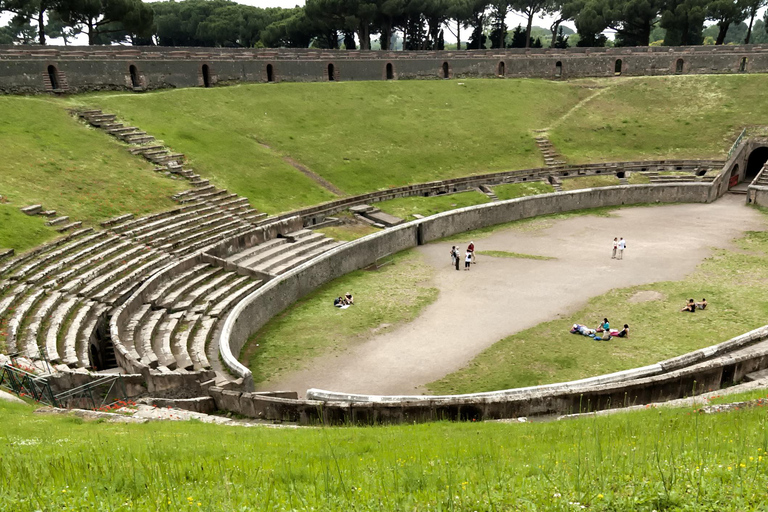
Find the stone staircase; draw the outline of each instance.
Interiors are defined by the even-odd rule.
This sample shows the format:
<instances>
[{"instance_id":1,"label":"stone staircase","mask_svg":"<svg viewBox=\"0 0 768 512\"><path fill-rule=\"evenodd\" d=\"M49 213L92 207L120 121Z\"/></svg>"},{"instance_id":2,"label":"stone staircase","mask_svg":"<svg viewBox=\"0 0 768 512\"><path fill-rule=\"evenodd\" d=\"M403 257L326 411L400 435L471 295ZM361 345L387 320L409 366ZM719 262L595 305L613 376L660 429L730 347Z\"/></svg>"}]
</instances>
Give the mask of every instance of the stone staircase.
<instances>
[{"instance_id":1,"label":"stone staircase","mask_svg":"<svg viewBox=\"0 0 768 512\"><path fill-rule=\"evenodd\" d=\"M358 219L375 227L380 228L395 226L404 223L405 220L382 211L375 207L365 204L350 207L349 210Z\"/></svg>"},{"instance_id":2,"label":"stone staircase","mask_svg":"<svg viewBox=\"0 0 768 512\"><path fill-rule=\"evenodd\" d=\"M762 169L759 174L755 183L755 185L768 187L768 165L767 165L762 168Z\"/></svg>"},{"instance_id":3,"label":"stone staircase","mask_svg":"<svg viewBox=\"0 0 768 512\"><path fill-rule=\"evenodd\" d=\"M537 136L535 139L536 143L544 158L545 164L548 167L558 167L566 164L564 157L558 153L549 139L544 136Z\"/></svg>"},{"instance_id":4,"label":"stone staircase","mask_svg":"<svg viewBox=\"0 0 768 512\"><path fill-rule=\"evenodd\" d=\"M495 202L499 200L498 198L491 187L483 184L478 187L478 190L482 193L486 195L492 201L490 202Z\"/></svg>"},{"instance_id":5,"label":"stone staircase","mask_svg":"<svg viewBox=\"0 0 768 512\"><path fill-rule=\"evenodd\" d=\"M244 250L227 258L227 262L238 266L248 268L260 273L275 276L282 274L337 246L341 243L320 233L316 233L307 229L303 229L288 234L283 237L278 237Z\"/></svg>"}]
</instances>

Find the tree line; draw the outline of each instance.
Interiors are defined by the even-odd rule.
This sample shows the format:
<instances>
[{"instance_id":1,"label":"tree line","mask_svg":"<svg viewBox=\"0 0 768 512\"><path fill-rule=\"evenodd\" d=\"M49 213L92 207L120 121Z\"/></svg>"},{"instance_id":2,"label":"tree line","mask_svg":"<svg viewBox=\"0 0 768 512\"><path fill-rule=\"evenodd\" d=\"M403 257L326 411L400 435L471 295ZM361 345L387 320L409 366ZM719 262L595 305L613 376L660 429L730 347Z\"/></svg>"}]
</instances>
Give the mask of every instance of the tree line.
<instances>
[{"instance_id":1,"label":"tree line","mask_svg":"<svg viewBox=\"0 0 768 512\"><path fill-rule=\"evenodd\" d=\"M570 46L647 46L651 44L684 45L767 42L768 12L758 20L758 12L768 4L768 0L307 0L305 6L290 9L253 7L228 0L169 0L149 4L138 0L0 0L0 13L12 14L10 24L0 28L0 44L45 44L51 38L63 38L66 45L79 34L87 34L89 44L114 44L222 47L310 47L334 49L430 50L446 48L446 31L457 41L451 48L470 49L547 46L564 48ZM534 30L533 20L543 14L554 19L545 36ZM507 27L507 16L514 12L523 17L526 26ZM576 26L577 34L571 37L562 25L570 21ZM609 42L604 33L607 29L615 32L615 39ZM727 36L739 32L739 40Z\"/></svg>"}]
</instances>

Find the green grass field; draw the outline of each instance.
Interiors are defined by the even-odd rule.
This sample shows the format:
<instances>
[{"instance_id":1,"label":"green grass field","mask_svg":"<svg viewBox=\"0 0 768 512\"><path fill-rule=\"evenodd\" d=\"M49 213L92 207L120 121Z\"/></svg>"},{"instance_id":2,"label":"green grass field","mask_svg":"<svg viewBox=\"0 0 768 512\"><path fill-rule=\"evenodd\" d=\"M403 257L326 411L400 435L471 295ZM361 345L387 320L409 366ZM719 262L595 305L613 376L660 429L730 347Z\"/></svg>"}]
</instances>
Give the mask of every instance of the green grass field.
<instances>
[{"instance_id":1,"label":"green grass field","mask_svg":"<svg viewBox=\"0 0 768 512\"><path fill-rule=\"evenodd\" d=\"M437 423L388 427L279 429L224 427L193 422L134 425L86 422L77 418L31 414L31 407L0 402L0 500L3 509L18 511L51 510L227 511L231 510L416 511L647 511L764 511L768 479L768 426L763 408L708 415L696 413L695 409L654 410L549 423Z\"/></svg>"},{"instance_id":2,"label":"green grass field","mask_svg":"<svg viewBox=\"0 0 768 512\"><path fill-rule=\"evenodd\" d=\"M378 270L362 270L351 273L323 286L291 306L250 339L244 348L240 358L253 372L254 382L260 383L306 366L313 358L355 345L394 326L413 320L423 308L436 299L438 291L429 285L433 269L421 261L421 257L415 251L406 251L385 259L382 263L389 262ZM356 305L344 310L333 307L333 300L351 291Z\"/></svg>"},{"instance_id":3,"label":"green grass field","mask_svg":"<svg viewBox=\"0 0 768 512\"><path fill-rule=\"evenodd\" d=\"M549 132L550 140L569 163L583 163L603 161L675 158L722 158L744 126L751 124L768 124L768 97L764 94L768 81L765 75L711 75L707 76L680 76L631 78L588 81L608 88L569 116Z\"/></svg>"},{"instance_id":4,"label":"green grass field","mask_svg":"<svg viewBox=\"0 0 768 512\"><path fill-rule=\"evenodd\" d=\"M170 195L185 188L182 182L163 177L152 172L152 167L141 158L132 156L109 136L87 127L68 114L62 102L52 99L7 96L0 98L0 139L2 143L2 157L0 161L0 194L9 201L1 208L4 222L0 223L0 246L21 249L35 246L56 233L44 228L42 219L28 219L6 210L40 203L45 208L89 224L124 213L141 213L173 207Z\"/></svg>"},{"instance_id":5,"label":"green grass field","mask_svg":"<svg viewBox=\"0 0 768 512\"><path fill-rule=\"evenodd\" d=\"M650 364L700 348L722 342L749 330L765 325L768 314L768 289L764 286L768 276L768 232L750 232L736 243L737 249L732 251L720 250L701 264L693 273L683 280L615 290L590 300L587 306L562 318L544 323L501 340L479 355L464 368L430 384L429 390L438 394L477 392L544 384L572 380ZM630 325L631 338L600 341L568 332L575 322L594 328L603 317L609 318L613 327L620 327L626 323ZM713 305L694 315L684 315L678 311L689 297L706 298ZM639 291L653 291L659 294L658 299L645 302L631 302L631 298Z\"/></svg>"}]
</instances>

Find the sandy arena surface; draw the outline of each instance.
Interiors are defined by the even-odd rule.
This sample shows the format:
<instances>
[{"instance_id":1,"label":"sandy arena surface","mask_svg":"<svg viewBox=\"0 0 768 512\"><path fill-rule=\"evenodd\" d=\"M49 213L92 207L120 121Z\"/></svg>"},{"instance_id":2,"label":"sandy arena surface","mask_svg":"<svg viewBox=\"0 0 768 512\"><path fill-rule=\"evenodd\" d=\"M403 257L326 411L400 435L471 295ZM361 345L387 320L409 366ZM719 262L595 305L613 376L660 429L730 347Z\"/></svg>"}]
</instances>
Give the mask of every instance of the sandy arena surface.
<instances>
[{"instance_id":1,"label":"sandy arena surface","mask_svg":"<svg viewBox=\"0 0 768 512\"><path fill-rule=\"evenodd\" d=\"M766 229L764 218L757 212L745 206L743 196L727 195L713 204L692 204L631 208L616 211L612 217L582 216L553 222L549 227L527 231L516 228L505 229L476 241L476 250L496 250L555 257L553 261L480 256L469 272L452 270L448 256L451 243L435 243L417 248L437 270L434 284L440 291L438 299L413 321L344 351L317 358L308 369L291 373L264 384L259 388L297 390L301 396L310 388L369 394L422 394L424 385L464 366L482 351L502 338L581 308L588 299L612 289L683 278L711 253L713 248L725 248L745 231ZM610 259L611 246L614 236L626 238L628 246L622 261Z\"/></svg>"}]
</instances>

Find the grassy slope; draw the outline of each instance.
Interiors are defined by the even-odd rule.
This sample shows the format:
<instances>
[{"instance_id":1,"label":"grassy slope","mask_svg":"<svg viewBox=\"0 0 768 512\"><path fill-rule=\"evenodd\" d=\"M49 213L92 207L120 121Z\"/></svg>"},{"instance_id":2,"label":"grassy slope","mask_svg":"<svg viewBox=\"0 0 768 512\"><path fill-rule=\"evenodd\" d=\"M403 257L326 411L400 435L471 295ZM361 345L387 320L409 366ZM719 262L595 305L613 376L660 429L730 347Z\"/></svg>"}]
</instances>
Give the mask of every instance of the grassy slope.
<instances>
[{"instance_id":1,"label":"grassy slope","mask_svg":"<svg viewBox=\"0 0 768 512\"><path fill-rule=\"evenodd\" d=\"M413 214L418 214L424 216L432 215L450 210L489 202L490 200L486 195L477 191L470 191L453 194L427 197L418 196L399 198L381 202L374 205L385 212L409 221L414 219Z\"/></svg>"},{"instance_id":2,"label":"grassy slope","mask_svg":"<svg viewBox=\"0 0 768 512\"><path fill-rule=\"evenodd\" d=\"M692 409L642 411L620 415L545 423L513 424L440 423L372 428L245 429L195 423L152 423L141 425L90 423L71 417L32 415L30 407L0 402L0 475L3 479L0 498L7 510L251 510L398 511L411 510L474 511L541 511L545 510L642 511L739 511L764 510L765 489L768 485L768 433L765 411L760 408L713 415L696 414Z\"/></svg>"},{"instance_id":3,"label":"grassy slope","mask_svg":"<svg viewBox=\"0 0 768 512\"><path fill-rule=\"evenodd\" d=\"M601 161L670 158L722 158L742 128L748 124L768 124L768 97L765 93L768 83L768 75L736 75L712 76L677 76L596 81L611 89L596 97L550 132L550 138L559 151L566 156L569 163L581 163Z\"/></svg>"},{"instance_id":4,"label":"grassy slope","mask_svg":"<svg viewBox=\"0 0 768 512\"><path fill-rule=\"evenodd\" d=\"M303 204L318 203L317 191L312 192L310 184L287 174L286 167L273 153L258 146L254 140L262 141L278 151L291 156L351 195L388 187L466 175L485 171L535 167L543 163L529 130L544 127L590 92L567 84L536 80L468 80L464 81L430 81L259 84L210 89L188 89L140 95L102 95L80 98L81 102L119 112L134 123L192 157L192 163L207 176L212 176L235 191L257 201L265 194L274 196L263 199L268 206L284 210L298 202L277 194L293 188L304 191ZM245 189L245 181L232 181L235 174L244 174L258 185ZM278 177L286 183L273 183Z\"/></svg>"},{"instance_id":5,"label":"grassy slope","mask_svg":"<svg viewBox=\"0 0 768 512\"><path fill-rule=\"evenodd\" d=\"M724 341L734 336L763 325L768 314L768 289L764 286L768 277L768 232L751 232L738 241L739 251L720 251L700 265L695 272L682 281L660 283L616 290L590 300L586 307L563 318L544 323L500 341L479 355L464 368L429 385L429 389L436 393L461 393L503 389L571 380L645 365ZM600 341L568 333L572 324L579 323L593 327L604 317L609 317L614 328L627 323L631 328L631 338ZM711 305L707 310L693 315L683 315L679 310L688 297L707 298ZM663 294L663 299L633 304L627 300L640 290L652 290Z\"/></svg>"},{"instance_id":6,"label":"grassy slope","mask_svg":"<svg viewBox=\"0 0 768 512\"><path fill-rule=\"evenodd\" d=\"M432 269L422 262L419 255L412 251L406 251L386 259L393 262L374 272L364 270L353 272L326 285L294 304L251 338L243 350L241 360L252 370L255 383L262 382L286 372L302 368L311 359L362 341L373 335L373 329L381 330L414 319L423 308L436 299L437 290L428 286ZM355 305L345 310L333 308L333 300L349 291L354 295Z\"/></svg>"},{"instance_id":7,"label":"grassy slope","mask_svg":"<svg viewBox=\"0 0 768 512\"><path fill-rule=\"evenodd\" d=\"M126 212L139 213L173 207L170 195L184 188L181 182L168 179L153 173L150 165L137 157L133 157L107 135L87 128L68 114L61 103L52 99L17 97L0 97L0 139L2 143L2 157L0 161L0 193L9 200L8 208L38 203L72 219L92 223ZM50 231L36 228L28 230L29 238L22 240L14 231L18 229L27 229L31 226L14 215L11 223L0 223L0 246L9 246L20 249L36 245L52 235Z\"/></svg>"},{"instance_id":8,"label":"grassy slope","mask_svg":"<svg viewBox=\"0 0 768 512\"><path fill-rule=\"evenodd\" d=\"M32 248L56 236L57 232L53 228L45 226L45 218L37 216L32 217L22 213L17 206L5 204L0 204L0 248L12 248L19 252Z\"/></svg>"}]
</instances>

